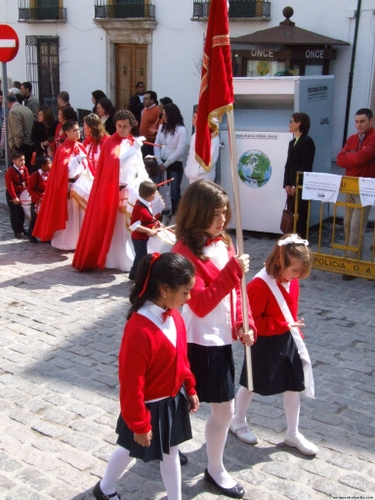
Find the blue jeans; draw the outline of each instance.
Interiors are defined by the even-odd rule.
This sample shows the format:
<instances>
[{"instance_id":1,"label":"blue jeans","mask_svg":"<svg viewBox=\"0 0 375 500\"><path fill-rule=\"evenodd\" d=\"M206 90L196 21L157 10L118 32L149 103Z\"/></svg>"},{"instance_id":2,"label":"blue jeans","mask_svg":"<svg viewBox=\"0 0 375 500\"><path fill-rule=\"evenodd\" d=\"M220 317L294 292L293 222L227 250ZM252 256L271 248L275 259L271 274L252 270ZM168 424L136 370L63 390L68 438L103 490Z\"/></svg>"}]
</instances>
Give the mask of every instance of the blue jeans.
<instances>
[{"instance_id":1,"label":"blue jeans","mask_svg":"<svg viewBox=\"0 0 375 500\"><path fill-rule=\"evenodd\" d=\"M167 179L171 179L171 178L175 179L171 182L171 191L172 211L172 215L176 214L177 209L181 196L181 185L183 176L183 172L176 172L167 170Z\"/></svg>"},{"instance_id":2,"label":"blue jeans","mask_svg":"<svg viewBox=\"0 0 375 500\"><path fill-rule=\"evenodd\" d=\"M135 256L132 267L129 273L129 279L134 280L136 276L137 268L139 264L139 263L146 254L147 256L147 239L145 240L141 240L132 238L132 240L135 252Z\"/></svg>"}]
</instances>

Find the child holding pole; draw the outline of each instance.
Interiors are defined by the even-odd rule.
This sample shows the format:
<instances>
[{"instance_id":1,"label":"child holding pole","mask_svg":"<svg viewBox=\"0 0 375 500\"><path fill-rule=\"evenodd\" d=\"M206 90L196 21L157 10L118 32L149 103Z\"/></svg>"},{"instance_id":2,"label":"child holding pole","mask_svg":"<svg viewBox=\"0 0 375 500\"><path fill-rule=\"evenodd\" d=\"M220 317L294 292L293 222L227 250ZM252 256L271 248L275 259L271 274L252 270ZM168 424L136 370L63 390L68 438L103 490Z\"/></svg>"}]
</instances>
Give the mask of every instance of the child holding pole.
<instances>
[{"instance_id":1,"label":"child holding pole","mask_svg":"<svg viewBox=\"0 0 375 500\"><path fill-rule=\"evenodd\" d=\"M182 314L186 323L188 335L188 357L197 382L197 391L199 400L210 404L211 413L206 423L205 434L208 465L204 473L205 480L216 488L220 493L233 498L242 498L245 490L227 472L223 463L223 452L234 407L234 365L232 351L232 341L240 338L243 343L250 345L254 342L254 331L244 332L242 326L242 316L240 296L240 284L243 274L249 270L249 258L248 254L236 255L231 238L224 232L229 222L231 214L228 197L224 190L218 185L206 180L198 180L189 186L182 197L177 213L176 226L177 242L173 250L189 259L194 264L196 271L196 279L190 298L183 308ZM254 323L249 309L249 325L255 330Z\"/></svg>"}]
</instances>

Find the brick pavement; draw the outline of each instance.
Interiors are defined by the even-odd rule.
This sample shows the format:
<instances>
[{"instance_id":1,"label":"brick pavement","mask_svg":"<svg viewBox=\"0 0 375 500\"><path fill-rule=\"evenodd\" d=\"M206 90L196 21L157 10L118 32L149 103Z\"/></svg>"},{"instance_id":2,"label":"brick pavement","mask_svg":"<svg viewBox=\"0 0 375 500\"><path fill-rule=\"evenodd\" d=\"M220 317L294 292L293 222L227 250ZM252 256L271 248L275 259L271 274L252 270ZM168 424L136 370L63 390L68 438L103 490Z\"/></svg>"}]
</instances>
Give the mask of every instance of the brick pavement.
<instances>
[{"instance_id":1,"label":"brick pavement","mask_svg":"<svg viewBox=\"0 0 375 500\"><path fill-rule=\"evenodd\" d=\"M70 265L72 254L55 250L47 244L33 244L12 239L7 210L0 205L1 316L0 355L0 497L9 500L30 500L39 499L80 500L92 498L91 489L103 472L115 441L114 428L118 412L116 358L128 304L129 283L125 274L109 271L78 274ZM308 458L282 444L285 422L281 397L255 397L249 415L253 427L261 439L256 447L239 442L233 435L229 435L225 455L225 465L246 489L245 499L258 500L352 498L375 498L375 361L374 310L375 282L358 279L344 284L339 275L314 271L309 280L302 282L300 316L305 318L307 326L304 331L314 366L317 397L315 401L303 398L300 429L321 448L316 458ZM210 500L220 498L202 479L205 466L204 427L209 409L204 404L192 418L194 439L182 447L190 462L182 471L184 499ZM157 500L166 499L157 464L134 463L119 484L118 490L126 500ZM252 256L252 269L249 278L259 269L274 243L276 237L251 234L244 244ZM242 362L242 348L239 344L235 348L237 376Z\"/></svg>"}]
</instances>

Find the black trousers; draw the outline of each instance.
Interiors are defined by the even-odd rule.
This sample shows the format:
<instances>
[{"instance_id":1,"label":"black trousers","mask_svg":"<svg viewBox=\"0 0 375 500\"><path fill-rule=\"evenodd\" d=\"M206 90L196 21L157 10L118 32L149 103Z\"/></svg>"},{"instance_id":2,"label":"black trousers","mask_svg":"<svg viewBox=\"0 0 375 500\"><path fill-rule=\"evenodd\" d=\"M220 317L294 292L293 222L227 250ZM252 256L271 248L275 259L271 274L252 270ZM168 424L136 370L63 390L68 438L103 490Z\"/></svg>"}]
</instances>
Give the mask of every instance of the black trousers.
<instances>
[{"instance_id":1,"label":"black trousers","mask_svg":"<svg viewBox=\"0 0 375 500\"><path fill-rule=\"evenodd\" d=\"M7 201L10 211L10 220L11 226L15 234L24 232L24 225L25 217L23 207L19 204L15 204L7 191L6 192L6 197Z\"/></svg>"}]
</instances>

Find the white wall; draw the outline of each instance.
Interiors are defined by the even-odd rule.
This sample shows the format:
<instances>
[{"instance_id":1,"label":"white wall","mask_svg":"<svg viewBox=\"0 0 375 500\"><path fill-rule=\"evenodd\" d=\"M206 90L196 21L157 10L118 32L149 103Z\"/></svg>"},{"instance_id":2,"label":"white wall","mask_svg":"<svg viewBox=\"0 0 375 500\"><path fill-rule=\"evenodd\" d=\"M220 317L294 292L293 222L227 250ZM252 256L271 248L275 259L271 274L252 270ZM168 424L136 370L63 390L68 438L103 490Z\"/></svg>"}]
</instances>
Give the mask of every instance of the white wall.
<instances>
[{"instance_id":1,"label":"white wall","mask_svg":"<svg viewBox=\"0 0 375 500\"><path fill-rule=\"evenodd\" d=\"M91 90L100 89L111 95L107 82L112 83L106 74L106 32L94 24L94 0L63 0L68 13L68 23L18 23L18 0L0 0L1 22L9 24L18 32L20 40L20 50L16 59L7 65L9 78L22 81L26 79L25 35L51 35L60 37L61 89L70 92L72 106L91 109ZM206 22L191 21L193 10L193 0L151 0L156 8L157 27L153 33L150 83L159 97L170 96L180 108L189 131L192 108L198 99L200 81L197 68L201 59ZM355 19L348 16L356 10L357 0L300 0L291 4L295 11L292 19L299 27L352 43L354 32ZM354 133L353 118L356 109L370 105L370 92L374 71L374 47L375 19L373 12L375 5L373 0L363 0L352 99L349 133ZM331 61L331 73L335 75L335 89L333 123L332 158L341 147L345 113L351 53L351 47L339 47L336 61ZM271 20L264 22L230 22L231 37L238 36L275 26L283 20L282 11L287 4L286 0L271 0Z\"/></svg>"}]
</instances>

